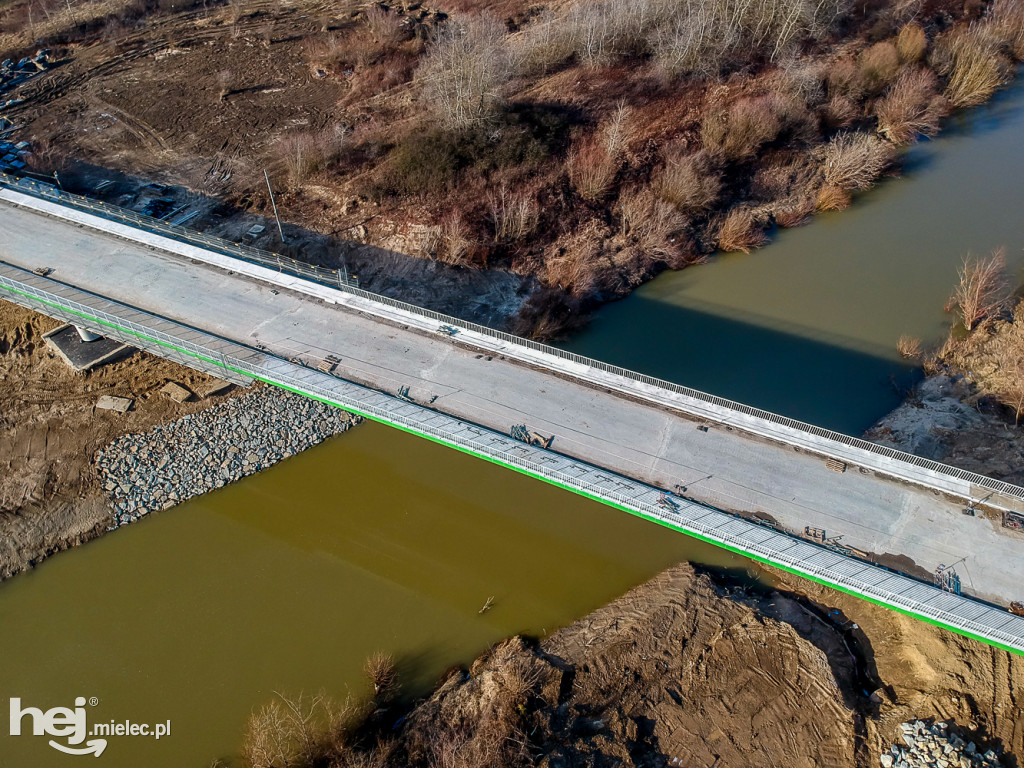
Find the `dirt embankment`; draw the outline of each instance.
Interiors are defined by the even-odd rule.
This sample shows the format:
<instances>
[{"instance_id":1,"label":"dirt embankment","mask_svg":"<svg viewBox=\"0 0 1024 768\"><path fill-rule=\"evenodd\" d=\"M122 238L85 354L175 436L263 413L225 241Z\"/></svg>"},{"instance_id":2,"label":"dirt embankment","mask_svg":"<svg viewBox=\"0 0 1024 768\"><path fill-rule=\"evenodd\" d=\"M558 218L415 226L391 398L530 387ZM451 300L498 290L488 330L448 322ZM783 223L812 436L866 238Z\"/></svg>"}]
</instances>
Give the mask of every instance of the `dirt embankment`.
<instances>
[{"instance_id":1,"label":"dirt embankment","mask_svg":"<svg viewBox=\"0 0 1024 768\"><path fill-rule=\"evenodd\" d=\"M496 645L466 670L453 670L431 695L403 713L376 701L362 726L343 728L322 741L321 763L336 768L345 766L477 768L647 766L755 766L767 768L876 767L894 743L902 744L900 724L917 719L949 723L951 732L974 742L981 753L992 749L1006 768L1016 768L1024 747L1024 660L855 598L778 572L776 590L731 586L682 563L537 644L517 637ZM253 726L285 751L246 751L251 766L268 766L286 763L290 743L301 744L292 729L254 718L247 743L253 745Z\"/></svg>"},{"instance_id":2,"label":"dirt embankment","mask_svg":"<svg viewBox=\"0 0 1024 768\"><path fill-rule=\"evenodd\" d=\"M1007 418L1004 410L993 404L985 406L979 403L975 389L964 377L939 374L927 377L916 387L904 402L865 433L864 439L1018 485L1024 485L1024 433Z\"/></svg>"},{"instance_id":3,"label":"dirt embankment","mask_svg":"<svg viewBox=\"0 0 1024 768\"><path fill-rule=\"evenodd\" d=\"M111 523L110 502L103 493L93 462L94 453L120 435L141 432L228 399L239 391L179 404L157 392L168 380L181 383L193 391L202 390L213 378L141 352L87 374L75 374L47 348L42 335L60 322L0 300L0 552L0 580L28 568L50 554L89 540L105 531ZM134 398L134 407L124 414L95 408L96 400L104 394Z\"/></svg>"}]
</instances>

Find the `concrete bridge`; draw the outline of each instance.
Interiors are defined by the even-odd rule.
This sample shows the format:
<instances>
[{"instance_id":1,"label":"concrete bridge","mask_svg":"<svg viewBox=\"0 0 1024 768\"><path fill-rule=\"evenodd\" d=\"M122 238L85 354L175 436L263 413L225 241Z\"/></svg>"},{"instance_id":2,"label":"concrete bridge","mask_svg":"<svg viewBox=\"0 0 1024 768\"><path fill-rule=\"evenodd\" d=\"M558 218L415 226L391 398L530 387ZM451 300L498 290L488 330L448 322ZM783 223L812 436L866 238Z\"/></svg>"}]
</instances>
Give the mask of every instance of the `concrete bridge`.
<instances>
[{"instance_id":1,"label":"concrete bridge","mask_svg":"<svg viewBox=\"0 0 1024 768\"><path fill-rule=\"evenodd\" d=\"M1024 652L1024 619L879 567L869 561L911 562L924 579L939 566L956 563L966 594L998 605L1021 599L1024 536L1003 526L1003 513L1022 510L1023 489L753 409L359 291L328 273L300 276L266 266L273 257L250 258L233 247L47 188L0 178L0 296L224 376L263 379L476 454L734 550L1013 651ZM828 549L783 532L802 533L808 527L822 529L854 549ZM549 451L507 436L514 424L555 439ZM339 361L332 375L316 369L328 357ZM962 515L964 505L984 499L975 517ZM737 518L735 513L773 522L769 527ZM42 266L54 271L44 278L31 272Z\"/></svg>"}]
</instances>

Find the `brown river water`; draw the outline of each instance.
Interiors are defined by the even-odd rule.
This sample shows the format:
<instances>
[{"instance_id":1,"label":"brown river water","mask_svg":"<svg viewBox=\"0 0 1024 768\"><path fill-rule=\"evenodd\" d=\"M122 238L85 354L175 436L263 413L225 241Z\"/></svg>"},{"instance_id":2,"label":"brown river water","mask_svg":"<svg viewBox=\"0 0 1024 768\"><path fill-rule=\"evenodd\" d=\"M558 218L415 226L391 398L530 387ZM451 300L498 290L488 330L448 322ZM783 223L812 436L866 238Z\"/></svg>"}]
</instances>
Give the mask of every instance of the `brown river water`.
<instances>
[{"instance_id":1,"label":"brown river water","mask_svg":"<svg viewBox=\"0 0 1024 768\"><path fill-rule=\"evenodd\" d=\"M206 766L235 754L249 711L278 692L364 693L361 661L377 649L395 654L408 690L423 693L446 667L469 661L490 644L512 633L544 634L585 614L680 559L747 572L744 560L540 482L378 424L365 424L270 470L57 557L0 586L0 707L16 695L25 707L73 707L76 695L98 700L85 708L89 722L171 723L170 737L113 736L101 759L104 766ZM904 177L886 182L841 214L822 216L805 228L780 233L773 244L749 256L729 256L699 268L662 276L627 299L601 311L594 325L568 346L596 357L848 432L860 432L897 402L896 386L906 386L913 373L894 353L901 332L937 341L949 323L941 311L962 253L1006 245L1011 263L1019 267L1024 237L1024 87L1016 85L991 105L953 123L942 137L912 150ZM0 767L23 768L81 764L82 758L60 754L41 736L11 736L0 726ZM492 595L493 609L477 613Z\"/></svg>"}]
</instances>

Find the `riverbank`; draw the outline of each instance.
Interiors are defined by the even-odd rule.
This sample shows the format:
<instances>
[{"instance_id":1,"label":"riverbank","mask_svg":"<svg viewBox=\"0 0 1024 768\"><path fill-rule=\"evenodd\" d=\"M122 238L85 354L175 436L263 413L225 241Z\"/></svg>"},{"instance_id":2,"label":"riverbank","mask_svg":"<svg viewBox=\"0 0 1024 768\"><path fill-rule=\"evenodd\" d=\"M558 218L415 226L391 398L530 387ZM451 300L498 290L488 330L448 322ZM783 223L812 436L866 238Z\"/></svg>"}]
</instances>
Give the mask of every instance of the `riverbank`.
<instances>
[{"instance_id":1,"label":"riverbank","mask_svg":"<svg viewBox=\"0 0 1024 768\"><path fill-rule=\"evenodd\" d=\"M347 428L354 420L342 412L323 413L325 406L259 385L248 391L238 388L203 398L194 395L180 404L158 391L171 380L194 392L206 392L217 383L212 377L141 352L86 374L75 374L47 348L41 336L61 323L5 302L0 304L0 464L5 470L0 477L0 580L29 568L51 554L78 545L151 509L165 508L211 488L239 479ZM95 407L102 394L128 398L134 403L125 413Z\"/></svg>"},{"instance_id":2,"label":"riverbank","mask_svg":"<svg viewBox=\"0 0 1024 768\"><path fill-rule=\"evenodd\" d=\"M1024 660L845 595L780 576L777 590L743 587L680 564L538 643L517 637L494 646L466 670L451 671L431 695L405 710L378 694L375 712L360 726L337 726L332 743L321 742L326 765L343 766L359 764L451 767L609 765L634 766L744 765L777 768L780 758L794 768L879 765L894 743L903 745L901 724L919 719L942 721L982 753L992 749L1005 766L1014 766L1024 744L1021 728ZM296 733L255 716L245 745L270 742L286 747L278 756L249 750L245 754L252 768L277 765Z\"/></svg>"},{"instance_id":3,"label":"riverbank","mask_svg":"<svg viewBox=\"0 0 1024 768\"><path fill-rule=\"evenodd\" d=\"M979 406L974 388L963 376L936 374L927 377L914 387L903 403L880 420L864 434L864 438L873 442L1018 485L1024 484L1024 432L1013 424L997 406Z\"/></svg>"}]
</instances>

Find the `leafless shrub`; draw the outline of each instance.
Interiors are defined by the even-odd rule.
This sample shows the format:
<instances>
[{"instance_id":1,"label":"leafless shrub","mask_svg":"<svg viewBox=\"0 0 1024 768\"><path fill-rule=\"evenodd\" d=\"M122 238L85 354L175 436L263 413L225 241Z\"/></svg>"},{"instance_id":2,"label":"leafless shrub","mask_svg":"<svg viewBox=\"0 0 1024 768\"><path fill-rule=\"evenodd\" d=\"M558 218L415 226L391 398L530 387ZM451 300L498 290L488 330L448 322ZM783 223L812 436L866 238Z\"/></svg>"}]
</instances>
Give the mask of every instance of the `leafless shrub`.
<instances>
[{"instance_id":1,"label":"leafless shrub","mask_svg":"<svg viewBox=\"0 0 1024 768\"><path fill-rule=\"evenodd\" d=\"M218 86L218 97L220 101L223 101L231 91L231 84L233 80L233 75L231 71L227 70L222 70L217 73L216 79Z\"/></svg>"},{"instance_id":2,"label":"leafless shrub","mask_svg":"<svg viewBox=\"0 0 1024 768\"><path fill-rule=\"evenodd\" d=\"M775 139L782 128L782 123L774 108L772 96L742 98L731 106L728 112L709 115L702 124L701 134L704 147L710 151L720 151L725 158L734 161L747 159L753 156L762 145Z\"/></svg>"},{"instance_id":3,"label":"leafless shrub","mask_svg":"<svg viewBox=\"0 0 1024 768\"><path fill-rule=\"evenodd\" d=\"M803 60L795 59L781 64L779 84L779 89L790 94L802 104L809 106L815 106L820 104L825 100L826 94L824 83L827 72L827 67L824 62L816 60Z\"/></svg>"},{"instance_id":4,"label":"leafless shrub","mask_svg":"<svg viewBox=\"0 0 1024 768\"><path fill-rule=\"evenodd\" d=\"M916 360L922 357L922 352L921 339L907 335L901 335L897 342L897 350L901 357L912 360Z\"/></svg>"},{"instance_id":5,"label":"leafless shrub","mask_svg":"<svg viewBox=\"0 0 1024 768\"><path fill-rule=\"evenodd\" d=\"M803 153L794 156L786 154L776 158L766 158L758 167L751 181L751 194L755 200L772 205L774 211L783 211L789 209L802 209L808 200L813 200L822 179L820 165Z\"/></svg>"},{"instance_id":6,"label":"leafless shrub","mask_svg":"<svg viewBox=\"0 0 1024 768\"><path fill-rule=\"evenodd\" d=\"M602 65L623 54L650 54L663 73L670 76L717 74L728 59L740 49L758 51L774 62L787 54L803 35L818 36L847 9L847 0L826 0L822 2L807 0L680 0L578 0L561 13L543 15L526 29L517 44L523 64L531 71L543 71L575 54L586 65Z\"/></svg>"},{"instance_id":7,"label":"leafless shrub","mask_svg":"<svg viewBox=\"0 0 1024 768\"><path fill-rule=\"evenodd\" d=\"M456 212L446 218L442 224L441 231L441 240L442 246L439 250L439 257L443 262L459 266L471 266L469 256L474 244L471 238L469 228L460 214Z\"/></svg>"},{"instance_id":8,"label":"leafless shrub","mask_svg":"<svg viewBox=\"0 0 1024 768\"><path fill-rule=\"evenodd\" d=\"M804 198L783 207L776 208L773 213L776 224L781 228L792 228L800 226L808 222L816 209L816 205L814 200L810 198Z\"/></svg>"},{"instance_id":9,"label":"leafless shrub","mask_svg":"<svg viewBox=\"0 0 1024 768\"><path fill-rule=\"evenodd\" d=\"M477 14L460 21L451 20L441 29L417 75L424 85L426 103L434 112L441 123L450 128L460 130L486 121L494 115L501 101L504 88L512 73L512 60L505 38L505 29L501 22L490 16Z\"/></svg>"},{"instance_id":10,"label":"leafless shrub","mask_svg":"<svg viewBox=\"0 0 1024 768\"><path fill-rule=\"evenodd\" d=\"M826 127L834 129L839 128L846 128L850 126L859 118L861 111L859 104L847 96L836 94L831 97L821 111L822 119Z\"/></svg>"},{"instance_id":11,"label":"leafless shrub","mask_svg":"<svg viewBox=\"0 0 1024 768\"><path fill-rule=\"evenodd\" d=\"M686 225L686 219L671 205L659 199L649 188L628 190L620 196L617 210L619 214L621 234L632 240L647 254L671 261L683 251L684 245L680 232Z\"/></svg>"},{"instance_id":12,"label":"leafless shrub","mask_svg":"<svg viewBox=\"0 0 1024 768\"><path fill-rule=\"evenodd\" d=\"M700 213L709 210L718 199L722 187L721 170L706 151L685 154L678 151L671 151L667 154L665 166L655 179L655 188L659 197L664 201L687 213Z\"/></svg>"},{"instance_id":13,"label":"leafless shrub","mask_svg":"<svg viewBox=\"0 0 1024 768\"><path fill-rule=\"evenodd\" d=\"M293 183L300 183L323 170L340 157L344 146L344 131L340 127L330 128L317 132L306 132L286 134L279 139L276 146L279 157L284 164Z\"/></svg>"},{"instance_id":14,"label":"leafless shrub","mask_svg":"<svg viewBox=\"0 0 1024 768\"><path fill-rule=\"evenodd\" d=\"M365 24L376 41L383 43L393 42L399 39L403 20L395 13L379 5L372 5L365 12Z\"/></svg>"},{"instance_id":15,"label":"leafless shrub","mask_svg":"<svg viewBox=\"0 0 1024 768\"><path fill-rule=\"evenodd\" d=\"M901 63L913 63L922 59L928 47L927 37L922 27L916 23L910 22L901 28L897 36L895 45Z\"/></svg>"},{"instance_id":16,"label":"leafless shrub","mask_svg":"<svg viewBox=\"0 0 1024 768\"><path fill-rule=\"evenodd\" d=\"M830 97L842 96L854 102L860 102L868 88L868 84L858 63L848 58L843 58L833 62L828 71L827 76L828 90Z\"/></svg>"},{"instance_id":17,"label":"leafless shrub","mask_svg":"<svg viewBox=\"0 0 1024 768\"><path fill-rule=\"evenodd\" d=\"M837 211L847 209L851 203L851 195L847 190L841 187L833 185L824 185L819 191L817 197L816 204L817 209L821 211Z\"/></svg>"},{"instance_id":18,"label":"leafless shrub","mask_svg":"<svg viewBox=\"0 0 1024 768\"><path fill-rule=\"evenodd\" d=\"M539 220L539 208L535 199L526 195L510 193L503 184L499 193L490 195L490 206L495 233L495 240L499 242L511 242L523 239L535 231Z\"/></svg>"},{"instance_id":19,"label":"leafless shrub","mask_svg":"<svg viewBox=\"0 0 1024 768\"><path fill-rule=\"evenodd\" d=\"M364 661L364 672L374 688L374 696L377 701L388 701L398 693L398 675L395 664L394 658L391 654L383 652L375 652Z\"/></svg>"},{"instance_id":20,"label":"leafless shrub","mask_svg":"<svg viewBox=\"0 0 1024 768\"><path fill-rule=\"evenodd\" d=\"M1018 61L1024 60L1024 0L995 0L992 6L990 16L987 23L994 33L1003 43Z\"/></svg>"},{"instance_id":21,"label":"leafless shrub","mask_svg":"<svg viewBox=\"0 0 1024 768\"><path fill-rule=\"evenodd\" d=\"M528 75L545 74L551 68L560 64L570 58L574 51L571 31L560 16L549 10L544 10L512 43L512 51L517 69Z\"/></svg>"},{"instance_id":22,"label":"leafless shrub","mask_svg":"<svg viewBox=\"0 0 1024 768\"><path fill-rule=\"evenodd\" d=\"M896 47L891 43L887 41L874 44L862 52L859 62L861 73L871 91L878 92L894 78L899 70L900 60Z\"/></svg>"},{"instance_id":23,"label":"leafless shrub","mask_svg":"<svg viewBox=\"0 0 1024 768\"><path fill-rule=\"evenodd\" d=\"M740 251L747 253L752 249L762 245L768 240L762 227L748 208L735 208L726 215L718 230L718 246L721 250L729 252Z\"/></svg>"},{"instance_id":24,"label":"leafless shrub","mask_svg":"<svg viewBox=\"0 0 1024 768\"><path fill-rule=\"evenodd\" d=\"M1006 272L1006 263L1005 250L1001 248L996 250L987 258L966 257L963 261L959 273L958 282L946 306L946 311L955 311L966 329L970 332L983 320L991 316L1006 305L1009 293L1009 284Z\"/></svg>"},{"instance_id":25,"label":"leafless shrub","mask_svg":"<svg viewBox=\"0 0 1024 768\"><path fill-rule=\"evenodd\" d=\"M966 107L978 105L988 100L998 87L1007 81L1008 73L1007 61L1002 53L999 40L985 24L974 24L967 28L955 28L937 38L932 57L932 65L940 74L948 79L945 95L953 107Z\"/></svg>"},{"instance_id":26,"label":"leafless shrub","mask_svg":"<svg viewBox=\"0 0 1024 768\"><path fill-rule=\"evenodd\" d=\"M861 190L870 188L892 161L894 154L891 145L869 134L847 132L839 134L820 150L824 177L826 185L849 190Z\"/></svg>"},{"instance_id":27,"label":"leafless shrub","mask_svg":"<svg viewBox=\"0 0 1024 768\"><path fill-rule=\"evenodd\" d=\"M918 135L931 136L938 131L941 119L948 111L946 99L937 93L938 87L936 75L929 69L922 67L912 67L904 70L883 98L875 103L875 113L878 119L878 132L894 143L900 145L912 143Z\"/></svg>"},{"instance_id":28,"label":"leafless shrub","mask_svg":"<svg viewBox=\"0 0 1024 768\"><path fill-rule=\"evenodd\" d=\"M250 768L280 768L284 766L304 766L316 764L332 751L337 751L344 737L338 735L351 729L352 723L363 715L359 708L349 705L339 706L323 693L308 697L301 694L294 698L278 693L269 703L257 709L249 719L241 751L244 763Z\"/></svg>"}]
</instances>

